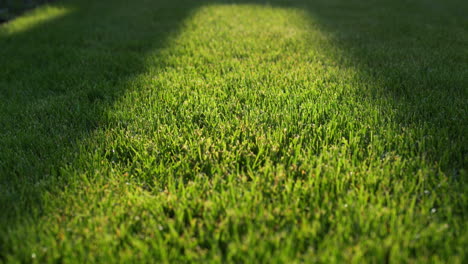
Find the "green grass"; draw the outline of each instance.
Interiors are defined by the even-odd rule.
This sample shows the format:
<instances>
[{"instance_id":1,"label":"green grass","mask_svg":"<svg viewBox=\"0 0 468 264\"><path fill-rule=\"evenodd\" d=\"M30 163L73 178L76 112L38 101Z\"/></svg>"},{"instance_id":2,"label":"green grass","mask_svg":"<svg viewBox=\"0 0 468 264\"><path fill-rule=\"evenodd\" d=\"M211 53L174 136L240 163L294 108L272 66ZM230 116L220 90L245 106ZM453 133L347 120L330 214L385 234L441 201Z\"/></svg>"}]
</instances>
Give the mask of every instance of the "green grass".
<instances>
[{"instance_id":1,"label":"green grass","mask_svg":"<svg viewBox=\"0 0 468 264\"><path fill-rule=\"evenodd\" d=\"M2 23L12 19L15 17L20 15L30 9L36 8L38 6L49 2L53 2L55 0L0 0L0 23Z\"/></svg>"},{"instance_id":2,"label":"green grass","mask_svg":"<svg viewBox=\"0 0 468 264\"><path fill-rule=\"evenodd\" d=\"M186 262L283 263L299 262L342 263L354 262L393 263L466 263L468 243L468 141L468 5L466 1L406 0L372 1L344 0L202 1L180 0L91 1L75 0L38 8L0 27L0 263Z\"/></svg>"}]
</instances>

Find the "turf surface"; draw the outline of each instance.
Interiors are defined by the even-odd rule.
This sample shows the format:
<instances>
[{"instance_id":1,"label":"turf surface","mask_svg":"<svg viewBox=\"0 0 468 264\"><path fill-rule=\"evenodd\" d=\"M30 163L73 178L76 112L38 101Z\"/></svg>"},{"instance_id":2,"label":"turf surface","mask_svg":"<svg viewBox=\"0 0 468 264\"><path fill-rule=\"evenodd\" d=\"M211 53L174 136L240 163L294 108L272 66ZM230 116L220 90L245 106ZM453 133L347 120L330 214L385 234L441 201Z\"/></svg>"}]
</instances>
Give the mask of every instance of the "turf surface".
<instances>
[{"instance_id":1,"label":"turf surface","mask_svg":"<svg viewBox=\"0 0 468 264\"><path fill-rule=\"evenodd\" d=\"M375 262L462 263L467 261L468 235L467 223L468 111L468 4L464 1L415 0L371 1L344 0L262 1L119 0L97 1L76 0L57 3L36 9L0 27L0 262L74 263L93 262L225 262L247 263L336 262Z\"/></svg>"}]
</instances>

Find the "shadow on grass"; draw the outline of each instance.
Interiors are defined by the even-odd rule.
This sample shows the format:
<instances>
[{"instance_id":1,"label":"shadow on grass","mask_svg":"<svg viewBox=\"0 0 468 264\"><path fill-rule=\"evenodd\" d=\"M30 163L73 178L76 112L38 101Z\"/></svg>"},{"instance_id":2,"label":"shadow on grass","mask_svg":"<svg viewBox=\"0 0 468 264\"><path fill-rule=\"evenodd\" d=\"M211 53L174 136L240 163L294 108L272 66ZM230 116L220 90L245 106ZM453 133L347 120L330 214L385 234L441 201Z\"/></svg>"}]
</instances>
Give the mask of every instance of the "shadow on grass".
<instances>
[{"instance_id":1,"label":"shadow on grass","mask_svg":"<svg viewBox=\"0 0 468 264\"><path fill-rule=\"evenodd\" d=\"M0 24L8 21L16 17L29 10L36 8L41 5L54 2L56 0L0 0Z\"/></svg>"},{"instance_id":2,"label":"shadow on grass","mask_svg":"<svg viewBox=\"0 0 468 264\"><path fill-rule=\"evenodd\" d=\"M413 130L415 142L409 142L406 156L423 155L427 161L440 164L441 169L456 177L462 169L467 170L467 158L468 151L466 138L467 124L468 72L466 65L467 53L462 51L468 42L466 29L468 24L465 14L468 10L468 5L459 0L443 1L344 1L312 1L305 5L312 18L314 17L324 31L333 34L333 42L342 52L342 57L336 59L342 66L356 68L361 87L362 97L373 101L383 109L382 114L394 112L394 122L403 129Z\"/></svg>"},{"instance_id":3,"label":"shadow on grass","mask_svg":"<svg viewBox=\"0 0 468 264\"><path fill-rule=\"evenodd\" d=\"M19 222L23 215L41 212L41 196L44 191L60 190L66 186L67 179L60 178L60 168L67 165L73 166L73 156L78 150L80 142L97 128L106 126L105 111L128 90L130 80L145 71L145 54L164 48L169 38L176 33L184 20L201 2L189 1L139 1L69 1L32 11L44 13L46 17L31 21L21 16L15 25L0 29L0 101L0 197L1 225L11 228Z\"/></svg>"},{"instance_id":4,"label":"shadow on grass","mask_svg":"<svg viewBox=\"0 0 468 264\"><path fill-rule=\"evenodd\" d=\"M466 24L460 6L456 1L415 1L388 1L384 2L348 0L320 1L194 1L188 0L154 1L145 0L123 1L96 1L64 2L63 8L72 10L69 14L44 22L19 33L0 33L0 55L2 62L0 74L0 187L1 225L10 227L16 224L21 216L40 209L42 191L64 187L67 179L60 179L60 167L66 165L73 166L73 155L77 150L79 142L97 128L106 126L105 112L129 89L128 81L145 71L146 54L166 47L168 39L179 30L185 18L198 7L207 4L251 3L305 9L324 30L332 34L335 44L344 54L336 60L344 67L355 67L366 83L375 83L369 89L363 87L362 92L369 98L378 101L389 101L388 109L396 112L398 122L402 127L421 126L434 133L430 136L445 138L439 146L427 142L418 153L426 153L430 161L442 163L457 174L460 169L466 169L467 144L463 133L466 129L466 54L462 51L466 42Z\"/></svg>"},{"instance_id":5,"label":"shadow on grass","mask_svg":"<svg viewBox=\"0 0 468 264\"><path fill-rule=\"evenodd\" d=\"M408 142L408 152L402 155L422 154L430 162L438 163L443 170L455 175L467 169L468 143L465 135L468 128L467 112L468 88L468 67L466 67L467 54L464 49L468 42L467 33L468 20L465 15L468 11L468 4L458 0L443 1L413 1L399 0L395 1L321 0L308 1L304 0L273 0L265 2L274 6L306 10L321 31L325 32L331 36L332 45L336 47L337 52L328 54L340 67L354 69L357 73L356 84L360 86L358 92L362 93L361 97L371 101L382 109L382 116L394 112L394 122L403 129L413 129L418 142ZM263 1L252 1L246 0L242 3L266 3ZM431 134L416 134L421 131Z\"/></svg>"}]
</instances>

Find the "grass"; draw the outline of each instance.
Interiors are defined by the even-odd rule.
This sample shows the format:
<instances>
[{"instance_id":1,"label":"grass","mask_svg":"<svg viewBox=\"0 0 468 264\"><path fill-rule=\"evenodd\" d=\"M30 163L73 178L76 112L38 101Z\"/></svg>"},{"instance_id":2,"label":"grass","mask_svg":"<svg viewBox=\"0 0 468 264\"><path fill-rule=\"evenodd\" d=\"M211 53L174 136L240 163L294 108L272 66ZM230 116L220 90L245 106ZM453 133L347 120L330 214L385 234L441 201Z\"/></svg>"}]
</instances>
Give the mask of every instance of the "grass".
<instances>
[{"instance_id":1,"label":"grass","mask_svg":"<svg viewBox=\"0 0 468 264\"><path fill-rule=\"evenodd\" d=\"M71 263L94 262L182 262L289 263L293 262L462 263L468 260L467 201L468 50L468 4L463 1L359 1L355 0L277 1L202 1L174 0L96 1L76 0L40 7L0 27L0 262Z\"/></svg>"},{"instance_id":2,"label":"grass","mask_svg":"<svg viewBox=\"0 0 468 264\"><path fill-rule=\"evenodd\" d=\"M49 2L53 2L55 0L0 0L0 23L3 23L16 17L28 10Z\"/></svg>"}]
</instances>

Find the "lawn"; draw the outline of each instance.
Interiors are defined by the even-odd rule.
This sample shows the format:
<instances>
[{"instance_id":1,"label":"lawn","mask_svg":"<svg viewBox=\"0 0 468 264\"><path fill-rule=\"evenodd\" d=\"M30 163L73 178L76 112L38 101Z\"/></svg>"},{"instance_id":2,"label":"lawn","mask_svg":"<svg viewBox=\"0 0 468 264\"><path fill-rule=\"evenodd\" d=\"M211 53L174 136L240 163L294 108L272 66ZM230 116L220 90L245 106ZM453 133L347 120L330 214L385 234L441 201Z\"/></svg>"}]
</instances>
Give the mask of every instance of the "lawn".
<instances>
[{"instance_id":1,"label":"lawn","mask_svg":"<svg viewBox=\"0 0 468 264\"><path fill-rule=\"evenodd\" d=\"M170 263L200 262L205 263L363 263L466 263L468 259L468 21L468 2L455 0L309 0L231 0L101 0L65 0L36 8L0 26L0 262L11 263L157 262Z\"/></svg>"},{"instance_id":2,"label":"lawn","mask_svg":"<svg viewBox=\"0 0 468 264\"><path fill-rule=\"evenodd\" d=\"M28 10L36 7L42 4L43 4L55 1L56 0L0 0L0 24L13 19Z\"/></svg>"}]
</instances>

